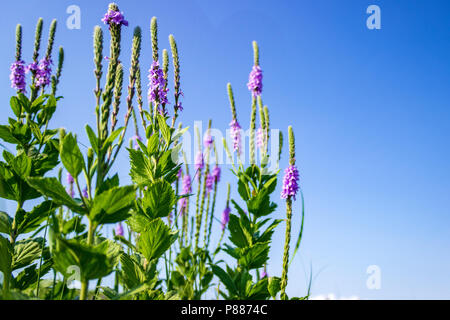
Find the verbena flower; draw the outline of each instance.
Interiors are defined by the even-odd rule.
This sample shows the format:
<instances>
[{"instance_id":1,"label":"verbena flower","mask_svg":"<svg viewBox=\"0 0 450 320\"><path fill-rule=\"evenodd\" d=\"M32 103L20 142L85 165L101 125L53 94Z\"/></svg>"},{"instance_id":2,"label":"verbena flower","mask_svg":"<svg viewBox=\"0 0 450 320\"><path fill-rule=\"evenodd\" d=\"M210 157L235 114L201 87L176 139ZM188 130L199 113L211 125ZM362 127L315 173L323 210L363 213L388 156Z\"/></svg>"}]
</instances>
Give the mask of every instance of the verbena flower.
<instances>
[{"instance_id":1,"label":"verbena flower","mask_svg":"<svg viewBox=\"0 0 450 320\"><path fill-rule=\"evenodd\" d=\"M235 119L234 118L230 124L230 134L233 141L233 146L235 152L236 150L239 154L240 153L241 147L241 128L237 120Z\"/></svg>"},{"instance_id":2,"label":"verbena flower","mask_svg":"<svg viewBox=\"0 0 450 320\"><path fill-rule=\"evenodd\" d=\"M212 190L214 185L215 177L211 174L209 172L206 178L206 192L209 194Z\"/></svg>"},{"instance_id":3,"label":"verbena flower","mask_svg":"<svg viewBox=\"0 0 450 320\"><path fill-rule=\"evenodd\" d=\"M295 165L291 165L287 168L286 168L284 177L283 182L283 188L281 194L281 198L285 199L289 197L293 197L294 201L296 199L296 195L299 189L298 183L299 179L299 175L298 170Z\"/></svg>"},{"instance_id":4,"label":"verbena flower","mask_svg":"<svg viewBox=\"0 0 450 320\"><path fill-rule=\"evenodd\" d=\"M214 141L212 137L208 132L204 137L204 142L203 140L205 148L211 148L213 144Z\"/></svg>"},{"instance_id":5,"label":"verbena flower","mask_svg":"<svg viewBox=\"0 0 450 320\"><path fill-rule=\"evenodd\" d=\"M218 183L220 180L221 175L221 171L220 167L216 165L212 171L212 174L214 178L216 183Z\"/></svg>"},{"instance_id":6,"label":"verbena flower","mask_svg":"<svg viewBox=\"0 0 450 320\"><path fill-rule=\"evenodd\" d=\"M262 148L264 145L264 133L262 128L259 128L256 133L256 143L258 148Z\"/></svg>"},{"instance_id":7,"label":"verbena flower","mask_svg":"<svg viewBox=\"0 0 450 320\"><path fill-rule=\"evenodd\" d=\"M263 77L261 68L258 66L254 65L250 73L249 77L249 81L247 85L248 89L251 91L253 96L260 96L262 92L262 86L263 88L262 79Z\"/></svg>"},{"instance_id":8,"label":"verbena flower","mask_svg":"<svg viewBox=\"0 0 450 320\"><path fill-rule=\"evenodd\" d=\"M20 61L16 61L12 64L10 68L11 72L10 77L11 83L11 87L15 89L20 92L24 93L26 92L25 69L25 62L21 60Z\"/></svg>"},{"instance_id":9,"label":"verbena flower","mask_svg":"<svg viewBox=\"0 0 450 320\"><path fill-rule=\"evenodd\" d=\"M195 167L196 171L201 171L204 167L205 164L204 161L203 153L200 151L199 150L196 156L195 163Z\"/></svg>"},{"instance_id":10,"label":"verbena flower","mask_svg":"<svg viewBox=\"0 0 450 320\"><path fill-rule=\"evenodd\" d=\"M148 75L149 83L149 87L148 96L150 101L155 103L166 104L168 103L167 96L168 88L165 88L166 84L166 80L164 79L164 75L163 71L160 67L158 61L154 61L149 71L149 77Z\"/></svg>"},{"instance_id":11,"label":"verbena flower","mask_svg":"<svg viewBox=\"0 0 450 320\"><path fill-rule=\"evenodd\" d=\"M34 83L35 87L38 88L49 85L51 82L51 66L53 63L50 57L45 57L38 62L40 63L33 62L26 68L26 72L27 72L31 71L34 75L35 76Z\"/></svg>"},{"instance_id":12,"label":"verbena flower","mask_svg":"<svg viewBox=\"0 0 450 320\"><path fill-rule=\"evenodd\" d=\"M264 269L261 274L261 279L268 277L268 275L266 271Z\"/></svg>"},{"instance_id":13,"label":"verbena flower","mask_svg":"<svg viewBox=\"0 0 450 320\"><path fill-rule=\"evenodd\" d=\"M139 145L137 141L137 140L142 141L142 138L138 135L136 135L132 137L132 139L134 142L134 148L135 150L139 150Z\"/></svg>"},{"instance_id":14,"label":"verbena flower","mask_svg":"<svg viewBox=\"0 0 450 320\"><path fill-rule=\"evenodd\" d=\"M222 230L224 230L226 226L229 221L229 217L230 215L231 209L227 206L224 211L223 211L221 224Z\"/></svg>"},{"instance_id":15,"label":"verbena flower","mask_svg":"<svg viewBox=\"0 0 450 320\"><path fill-rule=\"evenodd\" d=\"M88 198L88 196L87 187L85 187L82 191L82 195L84 198Z\"/></svg>"},{"instance_id":16,"label":"verbena flower","mask_svg":"<svg viewBox=\"0 0 450 320\"><path fill-rule=\"evenodd\" d=\"M190 175L186 174L183 178L182 183L182 195L187 195L191 193L191 179ZM179 205L183 213L187 205L187 198L185 197L181 199L180 198Z\"/></svg>"},{"instance_id":17,"label":"verbena flower","mask_svg":"<svg viewBox=\"0 0 450 320\"><path fill-rule=\"evenodd\" d=\"M128 26L128 22L127 19L126 21L122 12L116 11L109 9L108 9L107 13L105 13L104 17L101 21L110 26L111 26L111 24Z\"/></svg>"},{"instance_id":18,"label":"verbena flower","mask_svg":"<svg viewBox=\"0 0 450 320\"><path fill-rule=\"evenodd\" d=\"M116 235L119 236L124 236L124 230L121 223L119 222L116 227L115 232Z\"/></svg>"}]
</instances>

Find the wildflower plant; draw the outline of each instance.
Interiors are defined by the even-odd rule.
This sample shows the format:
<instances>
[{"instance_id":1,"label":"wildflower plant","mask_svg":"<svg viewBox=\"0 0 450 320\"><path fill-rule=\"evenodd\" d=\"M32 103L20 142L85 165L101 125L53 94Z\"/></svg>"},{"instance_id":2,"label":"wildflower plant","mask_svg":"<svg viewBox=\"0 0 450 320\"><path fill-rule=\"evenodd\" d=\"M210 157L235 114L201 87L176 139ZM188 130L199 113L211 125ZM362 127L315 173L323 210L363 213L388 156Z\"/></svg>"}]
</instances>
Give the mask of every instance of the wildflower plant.
<instances>
[{"instance_id":1,"label":"wildflower plant","mask_svg":"<svg viewBox=\"0 0 450 320\"><path fill-rule=\"evenodd\" d=\"M133 299L137 300L186 299L202 299L217 286L218 295L225 299L254 299L287 298L286 292L288 267L300 244L303 222L293 255L289 254L293 205L300 191L292 128L289 128L290 165L286 170L281 198L286 200L286 242L283 259L282 277L268 276L269 255L273 232L284 220L273 218L278 206L271 198L276 189L279 171L268 171L268 139L279 139L278 162L281 156L282 137L269 137L270 127L269 110L262 102L262 70L259 64L259 49L254 41L254 62L248 84L251 95L250 122L250 165L246 167L241 161L242 147L242 128L239 122L231 84L227 87L231 109L231 126L232 149L238 156L231 169L237 180L237 193L241 199L232 198L232 188L229 182L225 207L219 206L221 191L222 169L219 163L219 146L211 134L212 119L204 135L197 130L198 148L195 163L190 165L182 148L182 137L188 128L177 122L184 108L182 104L181 67L177 44L173 35L169 35L170 52L159 48L157 18L151 18L149 36L138 26L134 28L129 63L122 56L122 33L131 32L125 15L115 3L111 3L102 19L103 25L93 28L93 73L95 84L92 108L95 112L95 127L86 125L85 130L89 145L83 153L77 135L62 128L52 129L52 118L62 97L56 95L61 78L64 60L64 50L59 48L56 60L53 51L57 24L56 19L50 24L46 48L41 48L44 20L39 18L36 26L34 48L28 65L22 53L22 26L16 27L16 51L10 70L10 82L15 94L10 100L12 114L7 123L0 125L0 137L6 145L0 163L0 197L16 202L16 212L0 212L0 270L3 274L1 299ZM114 171L119 152L127 152L129 159L129 184L123 185ZM146 38L151 41L152 63L146 67L141 65L141 47ZM80 288L71 287L69 281L75 275L81 284ZM146 93L142 70L148 70L148 89ZM132 121L134 131L128 145L126 136ZM222 260L221 253L227 254L233 262ZM225 150L231 160L233 155L225 142ZM107 225L113 226L112 238L107 231ZM113 286L105 285L107 278L113 280ZM258 130L256 125L258 113L260 122Z\"/></svg>"}]
</instances>

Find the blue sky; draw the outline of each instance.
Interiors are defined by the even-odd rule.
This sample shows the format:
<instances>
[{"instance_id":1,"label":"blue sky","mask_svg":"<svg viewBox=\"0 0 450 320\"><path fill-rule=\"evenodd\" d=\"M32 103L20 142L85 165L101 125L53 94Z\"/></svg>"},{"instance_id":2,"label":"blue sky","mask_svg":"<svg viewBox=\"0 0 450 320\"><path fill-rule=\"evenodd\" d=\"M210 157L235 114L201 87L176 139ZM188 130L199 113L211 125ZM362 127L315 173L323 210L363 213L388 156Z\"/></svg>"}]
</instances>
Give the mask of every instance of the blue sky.
<instances>
[{"instance_id":1,"label":"blue sky","mask_svg":"<svg viewBox=\"0 0 450 320\"><path fill-rule=\"evenodd\" d=\"M246 84L252 63L251 41L257 40L260 46L264 83L263 100L270 107L272 127L287 131L288 124L294 127L297 143L297 158L306 204L305 232L300 252L291 267L288 295L304 295L311 264L314 276L312 295L334 293L339 297L358 296L365 299L417 299L450 298L449 217L450 167L449 163L450 95L450 25L448 1L233 1L129 1L116 1L131 25L123 32L121 60L129 67L130 46L133 26L140 25L144 32L142 67L147 70L151 62L149 22L152 16L158 16L160 48L168 48L168 34L174 34L180 53L185 110L181 119L183 124L192 126L194 121L213 119L213 127L226 130L230 119L225 83L233 83L241 124L249 123L250 97ZM46 36L51 18L59 19L56 44L65 47L66 57L60 91L63 97L53 123L79 134L79 140L87 142L83 125L95 122L93 89L92 32L105 12L108 1L28 1L19 10L17 4L8 2L2 5L3 15L0 24L4 49L0 53L0 96L5 106L1 114L3 123L11 113L7 105L12 91L8 80L9 67L14 58L14 29L18 22L24 27L24 60L31 60L34 29L37 18L44 17ZM280 276L284 226L275 235L268 274ZM81 30L66 29L66 8L73 4L81 8ZM366 8L373 3L381 7L381 30L368 30ZM381 290L369 290L366 286L368 265L378 265L381 270ZM127 157L124 151L116 168L125 184L128 174ZM284 206L280 200L276 217L282 218ZM297 202L294 230L298 230L299 206ZM9 205L4 202L0 206L7 209ZM233 179L227 173L223 179ZM219 199L219 209L225 200Z\"/></svg>"}]
</instances>

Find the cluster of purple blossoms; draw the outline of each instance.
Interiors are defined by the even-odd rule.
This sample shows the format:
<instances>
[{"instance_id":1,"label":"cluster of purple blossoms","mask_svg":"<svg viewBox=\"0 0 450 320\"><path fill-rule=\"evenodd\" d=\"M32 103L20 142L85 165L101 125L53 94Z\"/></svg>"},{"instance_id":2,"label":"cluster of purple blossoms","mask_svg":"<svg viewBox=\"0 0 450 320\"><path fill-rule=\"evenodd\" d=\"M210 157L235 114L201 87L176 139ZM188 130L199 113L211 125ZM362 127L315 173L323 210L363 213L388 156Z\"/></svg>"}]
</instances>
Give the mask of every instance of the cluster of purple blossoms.
<instances>
[{"instance_id":1,"label":"cluster of purple blossoms","mask_svg":"<svg viewBox=\"0 0 450 320\"><path fill-rule=\"evenodd\" d=\"M213 144L214 141L212 137L209 132L204 136L204 147L207 148L211 148Z\"/></svg>"},{"instance_id":2,"label":"cluster of purple blossoms","mask_svg":"<svg viewBox=\"0 0 450 320\"><path fill-rule=\"evenodd\" d=\"M36 88L38 88L49 85L51 81L51 64L53 63L50 57L45 57L39 61L39 63L34 62L30 64L27 68L27 72L32 71L35 76L35 82L34 84Z\"/></svg>"},{"instance_id":3,"label":"cluster of purple blossoms","mask_svg":"<svg viewBox=\"0 0 450 320\"><path fill-rule=\"evenodd\" d=\"M190 194L191 190L191 179L190 175L186 174L183 178L182 183L182 195L186 195ZM182 212L184 212L184 210L187 206L187 198L185 197L181 199L180 199L179 203L180 209L181 207Z\"/></svg>"},{"instance_id":4,"label":"cluster of purple blossoms","mask_svg":"<svg viewBox=\"0 0 450 320\"><path fill-rule=\"evenodd\" d=\"M202 152L200 151L199 150L196 156L195 163L195 170L197 171L201 171L204 167L205 163L204 162L204 157Z\"/></svg>"},{"instance_id":5,"label":"cluster of purple blossoms","mask_svg":"<svg viewBox=\"0 0 450 320\"><path fill-rule=\"evenodd\" d=\"M149 90L148 92L149 100L155 103L166 104L168 103L167 96L168 89L164 87L166 87L166 81L163 71L160 67L158 61L154 61L150 69L148 78L150 83L149 84Z\"/></svg>"},{"instance_id":6,"label":"cluster of purple blossoms","mask_svg":"<svg viewBox=\"0 0 450 320\"><path fill-rule=\"evenodd\" d=\"M223 210L221 224L222 230L224 230L226 226L229 221L229 220L231 209L227 206L224 211Z\"/></svg>"},{"instance_id":7,"label":"cluster of purple blossoms","mask_svg":"<svg viewBox=\"0 0 450 320\"><path fill-rule=\"evenodd\" d=\"M256 143L258 148L263 148L264 144L264 132L262 128L259 128L256 133Z\"/></svg>"},{"instance_id":8,"label":"cluster of purple blossoms","mask_svg":"<svg viewBox=\"0 0 450 320\"><path fill-rule=\"evenodd\" d=\"M216 165L212 171L212 174L214 178L216 183L218 183L220 180L221 175L221 171L220 167Z\"/></svg>"},{"instance_id":9,"label":"cluster of purple blossoms","mask_svg":"<svg viewBox=\"0 0 450 320\"><path fill-rule=\"evenodd\" d=\"M230 123L230 134L233 141L233 146L235 152L236 150L239 154L241 150L241 128L237 120L236 119L232 119L234 120Z\"/></svg>"},{"instance_id":10,"label":"cluster of purple blossoms","mask_svg":"<svg viewBox=\"0 0 450 320\"><path fill-rule=\"evenodd\" d=\"M205 187L206 185L206 190L207 194L211 193L212 190L214 185L215 179L214 175L209 173L208 174L206 178L206 182Z\"/></svg>"},{"instance_id":11,"label":"cluster of purple blossoms","mask_svg":"<svg viewBox=\"0 0 450 320\"><path fill-rule=\"evenodd\" d=\"M289 197L293 197L294 201L296 199L296 195L299 189L298 180L299 182L299 175L298 170L295 165L290 165L285 171L285 175L283 181L283 188L281 193L281 197L282 199L286 199Z\"/></svg>"},{"instance_id":12,"label":"cluster of purple blossoms","mask_svg":"<svg viewBox=\"0 0 450 320\"><path fill-rule=\"evenodd\" d=\"M262 91L263 84L262 83L262 79L263 77L261 68L258 66L254 65L250 73L249 77L249 81L247 85L248 89L252 91L252 95L255 97L261 95Z\"/></svg>"},{"instance_id":13,"label":"cluster of purple blossoms","mask_svg":"<svg viewBox=\"0 0 450 320\"><path fill-rule=\"evenodd\" d=\"M12 64L10 68L11 72L10 77L11 83L11 87L22 93L26 93L25 68L25 62L21 60L20 61L16 61Z\"/></svg>"},{"instance_id":14,"label":"cluster of purple blossoms","mask_svg":"<svg viewBox=\"0 0 450 320\"><path fill-rule=\"evenodd\" d=\"M124 234L124 230L121 223L119 222L116 227L115 232L116 236L122 236L123 238Z\"/></svg>"},{"instance_id":15,"label":"cluster of purple blossoms","mask_svg":"<svg viewBox=\"0 0 450 320\"><path fill-rule=\"evenodd\" d=\"M124 16L122 12L116 11L109 9L105 14L103 19L101 20L106 24L108 24L111 28L111 24L128 26L128 21L124 19Z\"/></svg>"}]
</instances>

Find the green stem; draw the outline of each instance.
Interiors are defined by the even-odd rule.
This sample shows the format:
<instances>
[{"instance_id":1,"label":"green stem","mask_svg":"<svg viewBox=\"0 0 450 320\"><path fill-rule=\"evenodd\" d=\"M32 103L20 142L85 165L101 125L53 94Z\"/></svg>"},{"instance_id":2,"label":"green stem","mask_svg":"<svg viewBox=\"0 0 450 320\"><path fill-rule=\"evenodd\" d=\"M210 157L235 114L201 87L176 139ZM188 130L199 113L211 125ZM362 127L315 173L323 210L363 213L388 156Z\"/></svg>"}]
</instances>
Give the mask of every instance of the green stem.
<instances>
[{"instance_id":1,"label":"green stem","mask_svg":"<svg viewBox=\"0 0 450 320\"><path fill-rule=\"evenodd\" d=\"M88 285L89 281L86 279L82 279L80 296L80 300L85 300L87 299L88 291ZM88 245L92 245L93 241L94 231L95 233L95 227L93 223L89 220L89 228L87 242Z\"/></svg>"}]
</instances>

